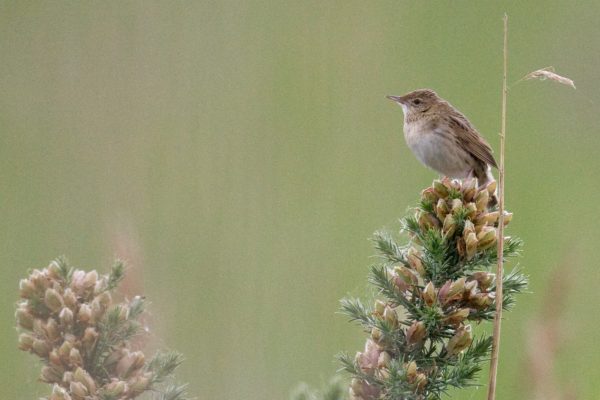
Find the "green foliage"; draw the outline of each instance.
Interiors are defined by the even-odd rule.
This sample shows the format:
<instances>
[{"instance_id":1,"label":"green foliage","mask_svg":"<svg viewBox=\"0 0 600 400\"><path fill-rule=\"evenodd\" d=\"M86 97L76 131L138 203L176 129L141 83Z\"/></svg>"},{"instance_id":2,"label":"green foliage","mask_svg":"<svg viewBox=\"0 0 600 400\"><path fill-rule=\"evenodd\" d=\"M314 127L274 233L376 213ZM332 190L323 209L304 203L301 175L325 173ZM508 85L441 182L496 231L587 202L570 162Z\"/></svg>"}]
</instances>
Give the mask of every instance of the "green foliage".
<instances>
[{"instance_id":1,"label":"green foliage","mask_svg":"<svg viewBox=\"0 0 600 400\"><path fill-rule=\"evenodd\" d=\"M176 352L157 352L145 368L152 373L152 383L159 383L163 381L168 377L172 375L176 368L180 366L183 361L182 355Z\"/></svg>"},{"instance_id":2,"label":"green foliage","mask_svg":"<svg viewBox=\"0 0 600 400\"><path fill-rule=\"evenodd\" d=\"M192 400L188 397L187 390L187 384L182 385L170 385L166 387L163 391L157 392L153 395L153 400Z\"/></svg>"},{"instance_id":3,"label":"green foliage","mask_svg":"<svg viewBox=\"0 0 600 400\"><path fill-rule=\"evenodd\" d=\"M125 263L121 260L116 260L113 266L109 275L108 274L107 290L111 290L115 289L124 277L125 273Z\"/></svg>"}]
</instances>

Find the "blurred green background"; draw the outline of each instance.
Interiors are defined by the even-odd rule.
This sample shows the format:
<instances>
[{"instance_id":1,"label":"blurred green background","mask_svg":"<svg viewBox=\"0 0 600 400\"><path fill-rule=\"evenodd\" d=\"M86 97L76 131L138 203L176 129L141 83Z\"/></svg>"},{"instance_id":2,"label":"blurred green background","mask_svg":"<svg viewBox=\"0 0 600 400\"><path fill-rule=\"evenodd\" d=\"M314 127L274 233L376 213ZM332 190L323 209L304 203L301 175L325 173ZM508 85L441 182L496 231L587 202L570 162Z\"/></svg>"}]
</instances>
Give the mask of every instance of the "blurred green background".
<instances>
[{"instance_id":1,"label":"blurred green background","mask_svg":"<svg viewBox=\"0 0 600 400\"><path fill-rule=\"evenodd\" d=\"M155 346L177 349L186 355L179 377L199 399L285 399L300 380L319 386L336 372L335 354L342 349L353 353L363 347L364 334L336 313L341 296L367 294L366 276L372 250L368 237L380 227L398 228L397 221L436 175L419 164L402 141L402 111L383 97L422 87L434 88L468 116L497 150L500 124L502 21L504 10L510 15L510 84L534 69L551 65L577 82L577 90L547 82L524 81L510 89L507 142L507 207L516 214L508 232L521 236L527 245L520 262L531 277L531 294L520 296L516 310L505 317L499 377L499 399L531 399L528 355L531 319L558 314L561 348L549 357L555 368L555 382L586 400L600 395L598 331L599 200L600 2L527 1L504 2L330 1L68 2L2 1L0 5L0 318L0 388L2 399L35 399L49 392L37 379L39 368L32 356L17 351L13 318L18 282L30 268L46 266L51 259L64 253L77 266L107 271L115 255L132 261L127 293L143 292L151 302L150 336ZM462 399L484 399L485 388L456 394ZM572 284L548 288L554 270ZM566 303L563 312L552 303Z\"/></svg>"}]
</instances>

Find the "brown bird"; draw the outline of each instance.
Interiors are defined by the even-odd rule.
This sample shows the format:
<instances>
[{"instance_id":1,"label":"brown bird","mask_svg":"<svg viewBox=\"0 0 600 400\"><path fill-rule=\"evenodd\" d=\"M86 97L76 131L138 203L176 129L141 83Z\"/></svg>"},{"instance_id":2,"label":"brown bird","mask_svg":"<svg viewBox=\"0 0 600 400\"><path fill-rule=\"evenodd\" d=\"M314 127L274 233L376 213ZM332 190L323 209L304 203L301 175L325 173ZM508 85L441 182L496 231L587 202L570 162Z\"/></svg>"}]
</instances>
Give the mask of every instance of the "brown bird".
<instances>
[{"instance_id":1,"label":"brown bird","mask_svg":"<svg viewBox=\"0 0 600 400\"><path fill-rule=\"evenodd\" d=\"M486 185L494 179L491 173L492 166L497 168L497 164L492 154L492 149L466 117L449 103L440 97L431 89L420 89L401 96L386 96L403 107L404 117L404 134L406 142L419 161L441 174L453 178L465 178L476 177L480 186Z\"/></svg>"}]
</instances>

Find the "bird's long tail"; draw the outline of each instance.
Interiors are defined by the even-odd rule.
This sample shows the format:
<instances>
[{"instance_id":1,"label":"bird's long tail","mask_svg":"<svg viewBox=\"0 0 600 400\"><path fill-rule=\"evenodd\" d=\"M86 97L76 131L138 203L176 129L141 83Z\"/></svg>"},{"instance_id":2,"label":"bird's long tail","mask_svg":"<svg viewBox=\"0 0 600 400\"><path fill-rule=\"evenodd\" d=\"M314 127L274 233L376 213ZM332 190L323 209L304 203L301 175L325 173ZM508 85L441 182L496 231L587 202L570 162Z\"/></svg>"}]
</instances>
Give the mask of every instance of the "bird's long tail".
<instances>
[{"instance_id":1,"label":"bird's long tail","mask_svg":"<svg viewBox=\"0 0 600 400\"><path fill-rule=\"evenodd\" d=\"M480 187L487 186L491 182L495 180L490 165L485 164L480 168L475 169L474 174L477 179L478 179L478 183ZM497 188L491 196L490 203L490 208L498 204Z\"/></svg>"}]
</instances>

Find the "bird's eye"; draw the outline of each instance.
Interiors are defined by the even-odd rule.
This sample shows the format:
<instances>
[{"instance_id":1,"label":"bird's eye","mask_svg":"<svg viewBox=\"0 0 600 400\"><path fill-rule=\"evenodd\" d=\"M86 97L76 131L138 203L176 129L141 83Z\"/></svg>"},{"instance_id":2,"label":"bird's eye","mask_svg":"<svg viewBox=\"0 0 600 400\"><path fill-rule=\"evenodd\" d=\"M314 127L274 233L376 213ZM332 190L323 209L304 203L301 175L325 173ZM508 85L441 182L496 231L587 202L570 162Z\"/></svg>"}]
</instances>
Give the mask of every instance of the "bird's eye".
<instances>
[{"instance_id":1,"label":"bird's eye","mask_svg":"<svg viewBox=\"0 0 600 400\"><path fill-rule=\"evenodd\" d=\"M418 99L414 99L413 102L414 105L418 105L421 104L421 100L417 98Z\"/></svg>"}]
</instances>

